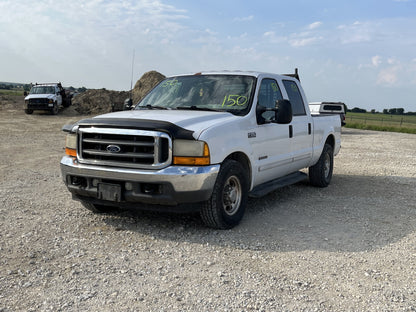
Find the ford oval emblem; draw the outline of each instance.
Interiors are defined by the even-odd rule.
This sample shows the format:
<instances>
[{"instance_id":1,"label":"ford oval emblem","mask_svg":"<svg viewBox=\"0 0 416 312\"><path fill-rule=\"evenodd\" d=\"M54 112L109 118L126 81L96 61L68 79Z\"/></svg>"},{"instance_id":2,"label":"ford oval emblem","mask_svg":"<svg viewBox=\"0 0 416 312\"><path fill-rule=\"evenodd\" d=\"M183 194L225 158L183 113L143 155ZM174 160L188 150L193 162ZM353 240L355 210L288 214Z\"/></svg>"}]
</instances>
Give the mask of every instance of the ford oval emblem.
<instances>
[{"instance_id":1,"label":"ford oval emblem","mask_svg":"<svg viewBox=\"0 0 416 312\"><path fill-rule=\"evenodd\" d=\"M119 153L121 151L121 147L117 145L108 145L106 148L107 151L111 153Z\"/></svg>"}]
</instances>

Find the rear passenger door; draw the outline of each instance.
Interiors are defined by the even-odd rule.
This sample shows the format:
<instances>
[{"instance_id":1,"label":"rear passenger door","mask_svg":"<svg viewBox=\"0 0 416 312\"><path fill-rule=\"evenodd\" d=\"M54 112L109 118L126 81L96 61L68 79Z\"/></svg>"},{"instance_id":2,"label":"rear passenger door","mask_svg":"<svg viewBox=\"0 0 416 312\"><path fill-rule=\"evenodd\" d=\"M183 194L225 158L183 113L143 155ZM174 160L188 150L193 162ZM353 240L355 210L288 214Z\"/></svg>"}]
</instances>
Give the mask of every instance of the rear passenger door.
<instances>
[{"instance_id":1,"label":"rear passenger door","mask_svg":"<svg viewBox=\"0 0 416 312\"><path fill-rule=\"evenodd\" d=\"M283 84L289 100L290 100L292 106L293 118L289 130L291 138L291 143L293 162L296 168L299 169L306 167L309 163L312 156L313 134L311 117L307 113L305 107L305 101L302 96L300 89L296 81L290 80L282 80Z\"/></svg>"}]
</instances>

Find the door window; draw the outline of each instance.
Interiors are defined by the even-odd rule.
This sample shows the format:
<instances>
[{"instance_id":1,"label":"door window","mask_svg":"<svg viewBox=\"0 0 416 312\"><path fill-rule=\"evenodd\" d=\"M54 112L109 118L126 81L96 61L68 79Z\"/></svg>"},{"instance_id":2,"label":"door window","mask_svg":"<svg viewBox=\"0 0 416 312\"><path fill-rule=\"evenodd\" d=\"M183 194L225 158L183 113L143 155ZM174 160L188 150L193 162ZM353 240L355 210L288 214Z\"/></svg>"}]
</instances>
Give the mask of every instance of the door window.
<instances>
[{"instance_id":1,"label":"door window","mask_svg":"<svg viewBox=\"0 0 416 312\"><path fill-rule=\"evenodd\" d=\"M267 78L262 80L258 96L258 105L268 108L274 108L277 100L283 99L281 92L276 80ZM258 123L262 123L270 121L274 118L275 114L273 111L267 111L258 116Z\"/></svg>"},{"instance_id":2,"label":"door window","mask_svg":"<svg viewBox=\"0 0 416 312\"><path fill-rule=\"evenodd\" d=\"M294 116L305 115L306 115L306 113L304 103L299 89L297 85L294 81L288 80L283 80L283 83L287 93L292 106L292 111Z\"/></svg>"}]
</instances>

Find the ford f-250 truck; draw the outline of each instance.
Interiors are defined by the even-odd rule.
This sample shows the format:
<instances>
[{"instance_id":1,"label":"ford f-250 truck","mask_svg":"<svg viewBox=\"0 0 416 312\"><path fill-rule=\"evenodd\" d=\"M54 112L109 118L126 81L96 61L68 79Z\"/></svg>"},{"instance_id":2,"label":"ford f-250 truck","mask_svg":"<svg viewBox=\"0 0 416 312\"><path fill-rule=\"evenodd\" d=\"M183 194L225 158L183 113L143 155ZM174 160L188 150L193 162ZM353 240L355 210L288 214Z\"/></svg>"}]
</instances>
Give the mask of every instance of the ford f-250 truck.
<instances>
[{"instance_id":1,"label":"ford f-250 truck","mask_svg":"<svg viewBox=\"0 0 416 312\"><path fill-rule=\"evenodd\" d=\"M340 119L338 115L317 115L311 116L305 95L297 75L281 75L252 72L208 72L170 77L161 82L131 110L106 114L89 119L82 120L73 125L64 126L63 130L68 132L66 139L66 154L61 161L62 177L73 198L82 202L85 207L95 212L102 212L115 207L151 209L166 207L173 210L185 207L199 210L204 223L211 227L221 229L231 228L239 223L243 216L248 196L260 197L280 187L303 180L307 175L299 170L308 167L310 184L324 188L330 183L333 171L333 157L340 151Z\"/></svg>"},{"instance_id":2,"label":"ford f-250 truck","mask_svg":"<svg viewBox=\"0 0 416 312\"><path fill-rule=\"evenodd\" d=\"M60 106L67 107L71 105L71 96L67 94L65 90L60 83L36 83L31 89L28 96L25 97L24 110L26 114L32 114L34 110L41 110L48 111L54 115L58 114Z\"/></svg>"}]
</instances>

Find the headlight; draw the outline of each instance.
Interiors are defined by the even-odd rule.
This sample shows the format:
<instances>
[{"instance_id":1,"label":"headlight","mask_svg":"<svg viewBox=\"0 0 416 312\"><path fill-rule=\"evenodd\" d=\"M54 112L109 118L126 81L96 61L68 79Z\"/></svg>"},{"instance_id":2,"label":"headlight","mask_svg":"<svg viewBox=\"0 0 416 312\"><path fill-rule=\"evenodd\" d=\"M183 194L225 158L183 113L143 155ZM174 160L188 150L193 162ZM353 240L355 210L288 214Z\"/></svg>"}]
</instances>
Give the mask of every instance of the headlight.
<instances>
[{"instance_id":1,"label":"headlight","mask_svg":"<svg viewBox=\"0 0 416 312\"><path fill-rule=\"evenodd\" d=\"M53 99L48 99L50 100L47 102L52 103L54 102Z\"/></svg>"},{"instance_id":2,"label":"headlight","mask_svg":"<svg viewBox=\"0 0 416 312\"><path fill-rule=\"evenodd\" d=\"M173 145L173 163L176 165L210 165L210 156L209 149L207 143L202 141L182 140L174 140Z\"/></svg>"},{"instance_id":3,"label":"headlight","mask_svg":"<svg viewBox=\"0 0 416 312\"><path fill-rule=\"evenodd\" d=\"M76 157L77 155L76 151L77 145L77 135L72 133L68 134L67 133L66 140L65 153L70 156Z\"/></svg>"}]
</instances>

